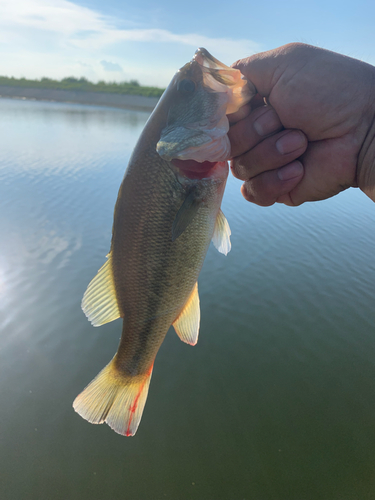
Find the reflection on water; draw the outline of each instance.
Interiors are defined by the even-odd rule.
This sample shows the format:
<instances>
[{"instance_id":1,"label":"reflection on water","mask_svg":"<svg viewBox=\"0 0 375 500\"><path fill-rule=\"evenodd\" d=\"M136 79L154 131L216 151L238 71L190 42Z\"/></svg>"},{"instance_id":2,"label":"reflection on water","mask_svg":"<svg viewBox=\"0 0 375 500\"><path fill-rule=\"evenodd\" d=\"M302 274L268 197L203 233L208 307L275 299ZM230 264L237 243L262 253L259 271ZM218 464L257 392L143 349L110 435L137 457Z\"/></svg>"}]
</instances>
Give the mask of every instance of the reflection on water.
<instances>
[{"instance_id":1,"label":"reflection on water","mask_svg":"<svg viewBox=\"0 0 375 500\"><path fill-rule=\"evenodd\" d=\"M375 264L374 260L375 206L363 195L354 189L329 200L292 209L281 205L265 209L248 204L239 196L239 183L230 178L223 207L232 229L232 250L226 258L210 248L199 282L202 313L200 339L195 349L183 344L171 330L157 357L148 400L138 434L132 439L118 436L106 426L92 426L80 418L71 408L72 400L115 353L122 328L119 321L94 329L80 310L81 296L109 250L114 202L131 150L147 119L147 113L64 104L1 100L0 105L0 235L0 287L1 439L0 466L2 499L223 499L290 500L313 499L342 500L375 498L375 435Z\"/></svg>"}]
</instances>

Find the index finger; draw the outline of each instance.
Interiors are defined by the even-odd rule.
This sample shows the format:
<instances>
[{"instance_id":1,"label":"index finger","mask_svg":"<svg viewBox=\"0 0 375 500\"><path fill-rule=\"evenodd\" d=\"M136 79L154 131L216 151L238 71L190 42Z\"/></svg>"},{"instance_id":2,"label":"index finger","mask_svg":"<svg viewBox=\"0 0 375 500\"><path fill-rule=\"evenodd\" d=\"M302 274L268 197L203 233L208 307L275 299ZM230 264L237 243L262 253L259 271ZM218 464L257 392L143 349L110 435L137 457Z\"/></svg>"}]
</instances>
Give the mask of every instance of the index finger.
<instances>
[{"instance_id":1,"label":"index finger","mask_svg":"<svg viewBox=\"0 0 375 500\"><path fill-rule=\"evenodd\" d=\"M251 100L251 101L240 108L237 112L230 114L227 115L230 124L233 124L247 117L250 113L250 112L259 107L264 106L264 101L262 97L258 94L256 94Z\"/></svg>"},{"instance_id":2,"label":"index finger","mask_svg":"<svg viewBox=\"0 0 375 500\"><path fill-rule=\"evenodd\" d=\"M266 137L283 129L283 127L278 116L271 106L262 106L259 107L244 118L231 126L228 132L228 136L231 143L231 156L234 157L241 155L250 150L259 143Z\"/></svg>"}]
</instances>

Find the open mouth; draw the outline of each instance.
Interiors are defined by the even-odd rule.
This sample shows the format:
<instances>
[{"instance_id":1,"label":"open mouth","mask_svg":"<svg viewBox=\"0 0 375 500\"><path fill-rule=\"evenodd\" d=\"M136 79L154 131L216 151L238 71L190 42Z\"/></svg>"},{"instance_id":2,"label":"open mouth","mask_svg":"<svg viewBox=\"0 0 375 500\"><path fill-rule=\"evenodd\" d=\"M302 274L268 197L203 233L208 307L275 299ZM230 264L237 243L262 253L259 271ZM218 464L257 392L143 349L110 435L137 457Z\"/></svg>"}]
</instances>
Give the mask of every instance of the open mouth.
<instances>
[{"instance_id":1,"label":"open mouth","mask_svg":"<svg viewBox=\"0 0 375 500\"><path fill-rule=\"evenodd\" d=\"M208 176L209 172L215 167L218 162L205 161L201 163L197 161L188 159L189 160L172 159L171 163L180 170L182 174L189 178L200 179Z\"/></svg>"}]
</instances>

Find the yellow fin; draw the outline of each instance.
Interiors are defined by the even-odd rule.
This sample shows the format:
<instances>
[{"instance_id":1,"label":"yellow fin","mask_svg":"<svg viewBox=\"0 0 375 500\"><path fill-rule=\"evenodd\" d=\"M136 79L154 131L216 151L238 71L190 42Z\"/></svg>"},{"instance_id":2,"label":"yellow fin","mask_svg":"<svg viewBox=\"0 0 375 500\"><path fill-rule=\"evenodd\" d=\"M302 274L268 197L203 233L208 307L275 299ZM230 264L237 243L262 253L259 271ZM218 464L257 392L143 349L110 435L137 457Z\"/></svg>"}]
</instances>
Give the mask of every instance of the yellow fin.
<instances>
[{"instance_id":1,"label":"yellow fin","mask_svg":"<svg viewBox=\"0 0 375 500\"><path fill-rule=\"evenodd\" d=\"M147 397L153 364L146 374L132 377L122 374L116 367L113 359L91 382L76 398L72 406L79 415L91 423L98 424L107 423L116 433L128 436L133 436L136 432L140 422Z\"/></svg>"},{"instance_id":2,"label":"yellow fin","mask_svg":"<svg viewBox=\"0 0 375 500\"><path fill-rule=\"evenodd\" d=\"M112 321L120 317L120 313L117 302L111 263L111 253L109 253L107 262L103 265L88 286L82 300L82 307L83 311L93 326L99 326Z\"/></svg>"},{"instance_id":3,"label":"yellow fin","mask_svg":"<svg viewBox=\"0 0 375 500\"><path fill-rule=\"evenodd\" d=\"M195 345L198 341L198 337L200 321L200 313L198 289L197 283L195 283L194 287L182 311L173 324L176 332L182 341L191 345Z\"/></svg>"},{"instance_id":4,"label":"yellow fin","mask_svg":"<svg viewBox=\"0 0 375 500\"><path fill-rule=\"evenodd\" d=\"M217 250L225 255L227 255L231 248L231 244L230 239L231 231L228 223L223 213L220 209L216 219L213 237L212 236L212 241Z\"/></svg>"}]
</instances>

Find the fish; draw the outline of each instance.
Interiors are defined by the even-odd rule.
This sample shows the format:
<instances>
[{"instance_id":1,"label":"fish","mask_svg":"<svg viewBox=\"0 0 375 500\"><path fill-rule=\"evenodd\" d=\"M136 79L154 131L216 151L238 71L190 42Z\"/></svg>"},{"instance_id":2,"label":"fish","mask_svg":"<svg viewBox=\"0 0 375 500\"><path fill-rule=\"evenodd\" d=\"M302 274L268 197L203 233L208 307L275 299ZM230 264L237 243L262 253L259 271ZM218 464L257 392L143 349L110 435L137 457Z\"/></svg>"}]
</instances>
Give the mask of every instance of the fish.
<instances>
[{"instance_id":1,"label":"fish","mask_svg":"<svg viewBox=\"0 0 375 500\"><path fill-rule=\"evenodd\" d=\"M229 225L220 208L229 169L230 143L227 134L229 127L227 114L233 113L252 98L255 92L237 69L230 68L213 57L207 50L199 48L191 60L175 74L148 120L132 154L121 185L115 207L110 251L105 262L88 286L82 301L82 309L93 326L97 327L123 317L122 334L117 352L113 358L75 399L73 405L76 412L90 423L96 424L107 423L116 433L132 437L137 431L145 405L156 355L171 325L183 342L192 345L197 344L200 321L200 310L197 280L211 240L220 253L227 254L231 246Z\"/></svg>"}]
</instances>

